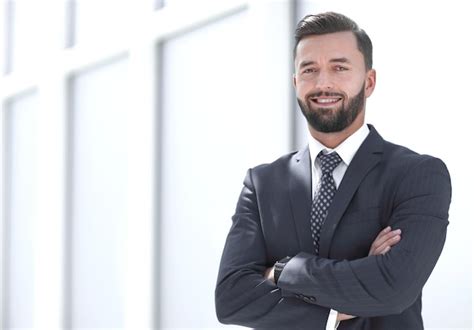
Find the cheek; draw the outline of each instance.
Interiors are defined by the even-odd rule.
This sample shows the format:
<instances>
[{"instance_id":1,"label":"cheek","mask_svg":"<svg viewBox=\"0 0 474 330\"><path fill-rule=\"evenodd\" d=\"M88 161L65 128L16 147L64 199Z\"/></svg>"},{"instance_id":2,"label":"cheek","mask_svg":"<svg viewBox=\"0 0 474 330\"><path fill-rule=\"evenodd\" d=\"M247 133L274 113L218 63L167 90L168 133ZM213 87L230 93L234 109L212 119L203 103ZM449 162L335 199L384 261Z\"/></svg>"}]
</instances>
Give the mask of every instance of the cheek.
<instances>
[{"instance_id":1,"label":"cheek","mask_svg":"<svg viewBox=\"0 0 474 330\"><path fill-rule=\"evenodd\" d=\"M304 100L308 95L314 93L315 91L315 89L313 85L308 83L298 83L296 87L295 88L295 92L297 97Z\"/></svg>"},{"instance_id":2,"label":"cheek","mask_svg":"<svg viewBox=\"0 0 474 330\"><path fill-rule=\"evenodd\" d=\"M345 93L348 97L353 97L357 95L360 91L363 85L364 85L364 81L356 80L358 81L351 80L347 80L345 81L341 81L339 85L339 89Z\"/></svg>"}]
</instances>

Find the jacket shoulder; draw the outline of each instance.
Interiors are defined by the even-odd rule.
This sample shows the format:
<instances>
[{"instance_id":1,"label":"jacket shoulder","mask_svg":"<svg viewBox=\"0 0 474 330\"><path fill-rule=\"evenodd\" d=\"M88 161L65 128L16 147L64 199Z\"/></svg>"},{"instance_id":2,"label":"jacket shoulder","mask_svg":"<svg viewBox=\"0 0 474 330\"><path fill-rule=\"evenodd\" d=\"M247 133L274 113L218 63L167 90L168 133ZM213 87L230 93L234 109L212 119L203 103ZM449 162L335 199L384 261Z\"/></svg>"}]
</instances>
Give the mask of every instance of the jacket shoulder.
<instances>
[{"instance_id":1,"label":"jacket shoulder","mask_svg":"<svg viewBox=\"0 0 474 330\"><path fill-rule=\"evenodd\" d=\"M400 181L402 181L412 175L421 175L421 173L439 173L450 180L450 175L446 164L440 159L434 156L426 154L420 154L406 147L385 141L384 144L384 152L382 164L385 169Z\"/></svg>"},{"instance_id":2,"label":"jacket shoulder","mask_svg":"<svg viewBox=\"0 0 474 330\"><path fill-rule=\"evenodd\" d=\"M261 187L268 185L274 187L274 185L283 182L283 179L289 177L290 173L291 164L296 162L304 157L309 157L309 153L307 152L307 148L301 150L288 153L269 163L261 164L249 169L245 180L248 184L250 181L252 185Z\"/></svg>"},{"instance_id":3,"label":"jacket shoulder","mask_svg":"<svg viewBox=\"0 0 474 330\"><path fill-rule=\"evenodd\" d=\"M444 164L442 160L434 156L426 154L421 154L410 149L404 146L399 145L388 141L384 141L384 157L387 162L394 163L403 164L409 167L412 166L416 166L422 163L428 162L429 163L440 163Z\"/></svg>"},{"instance_id":4,"label":"jacket shoulder","mask_svg":"<svg viewBox=\"0 0 474 330\"><path fill-rule=\"evenodd\" d=\"M302 150L290 152L280 157L272 162L258 165L249 170L255 175L262 175L273 172L288 168L289 164L293 161L295 161L304 155L307 149L302 149Z\"/></svg>"}]
</instances>

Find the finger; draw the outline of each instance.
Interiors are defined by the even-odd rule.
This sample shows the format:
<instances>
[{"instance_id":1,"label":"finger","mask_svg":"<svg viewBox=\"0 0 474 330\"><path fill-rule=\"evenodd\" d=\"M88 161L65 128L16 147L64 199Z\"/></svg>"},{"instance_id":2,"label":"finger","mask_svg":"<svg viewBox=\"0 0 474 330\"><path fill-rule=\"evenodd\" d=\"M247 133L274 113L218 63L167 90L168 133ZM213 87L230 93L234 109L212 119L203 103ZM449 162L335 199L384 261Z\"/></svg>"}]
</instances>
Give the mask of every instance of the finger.
<instances>
[{"instance_id":1,"label":"finger","mask_svg":"<svg viewBox=\"0 0 474 330\"><path fill-rule=\"evenodd\" d=\"M386 241L381 245L373 249L373 255L383 254L387 247L390 247L396 244L400 241L401 237L400 235L397 235Z\"/></svg>"},{"instance_id":2,"label":"finger","mask_svg":"<svg viewBox=\"0 0 474 330\"><path fill-rule=\"evenodd\" d=\"M395 235L397 236L392 237L386 241L378 248L376 249L381 250L383 250L386 246L390 246L390 247L396 244L400 241L401 237L400 235Z\"/></svg>"},{"instance_id":3,"label":"finger","mask_svg":"<svg viewBox=\"0 0 474 330\"><path fill-rule=\"evenodd\" d=\"M384 251L388 246L384 245L384 246L378 248L373 251L372 255L379 255L383 253Z\"/></svg>"},{"instance_id":4,"label":"finger","mask_svg":"<svg viewBox=\"0 0 474 330\"><path fill-rule=\"evenodd\" d=\"M380 245L384 243L384 242L389 240L395 236L399 235L401 234L401 230L399 229L395 230L394 230L384 235L380 238L376 244Z\"/></svg>"},{"instance_id":5,"label":"finger","mask_svg":"<svg viewBox=\"0 0 474 330\"><path fill-rule=\"evenodd\" d=\"M374 248L377 248L394 237L401 234L401 230L399 229L392 231L383 235L378 239L375 240L373 244Z\"/></svg>"},{"instance_id":6,"label":"finger","mask_svg":"<svg viewBox=\"0 0 474 330\"><path fill-rule=\"evenodd\" d=\"M355 318L355 316L345 314L342 316L342 320L349 320Z\"/></svg>"},{"instance_id":7,"label":"finger","mask_svg":"<svg viewBox=\"0 0 474 330\"><path fill-rule=\"evenodd\" d=\"M348 320L356 317L351 315L340 313L338 313L337 318L338 321L341 321Z\"/></svg>"},{"instance_id":8,"label":"finger","mask_svg":"<svg viewBox=\"0 0 474 330\"><path fill-rule=\"evenodd\" d=\"M378 255L386 253L387 248L390 248L390 246L384 244L384 245L376 249L375 250L373 254L374 255Z\"/></svg>"},{"instance_id":9,"label":"finger","mask_svg":"<svg viewBox=\"0 0 474 330\"><path fill-rule=\"evenodd\" d=\"M373 245L375 246L379 246L389 238L393 235L393 231L391 231L384 233L385 232L381 232L378 237L374 240Z\"/></svg>"},{"instance_id":10,"label":"finger","mask_svg":"<svg viewBox=\"0 0 474 330\"><path fill-rule=\"evenodd\" d=\"M379 238L388 233L391 231L391 227L389 226L388 226L385 228L381 231L380 231L375 240L379 239Z\"/></svg>"},{"instance_id":11,"label":"finger","mask_svg":"<svg viewBox=\"0 0 474 330\"><path fill-rule=\"evenodd\" d=\"M388 226L386 228L379 232L379 233L375 239L371 246L371 251L381 244L385 239L384 240L385 235L386 235L391 232L391 228L392 227Z\"/></svg>"},{"instance_id":12,"label":"finger","mask_svg":"<svg viewBox=\"0 0 474 330\"><path fill-rule=\"evenodd\" d=\"M391 231L391 227L389 226L382 230L372 244L370 250L369 255L370 255L374 254L376 249L377 249L384 244L387 240L401 232L401 230L397 230Z\"/></svg>"},{"instance_id":13,"label":"finger","mask_svg":"<svg viewBox=\"0 0 474 330\"><path fill-rule=\"evenodd\" d=\"M378 255L382 253L380 252L384 251L382 250L386 248L386 246L380 246L378 247L371 252L370 255Z\"/></svg>"},{"instance_id":14,"label":"finger","mask_svg":"<svg viewBox=\"0 0 474 330\"><path fill-rule=\"evenodd\" d=\"M371 250L373 254L381 254L387 246L392 246L396 244L400 241L401 237L400 235L397 235L387 240L383 243L377 246L374 246Z\"/></svg>"}]
</instances>

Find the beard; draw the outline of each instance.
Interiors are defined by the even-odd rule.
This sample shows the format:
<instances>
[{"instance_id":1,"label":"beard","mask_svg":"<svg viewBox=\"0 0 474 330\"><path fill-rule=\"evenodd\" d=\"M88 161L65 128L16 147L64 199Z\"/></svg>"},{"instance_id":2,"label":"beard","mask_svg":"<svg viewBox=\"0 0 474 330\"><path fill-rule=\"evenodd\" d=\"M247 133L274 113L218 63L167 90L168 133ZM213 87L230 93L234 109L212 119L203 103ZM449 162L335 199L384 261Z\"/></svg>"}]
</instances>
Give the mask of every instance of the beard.
<instances>
[{"instance_id":1,"label":"beard","mask_svg":"<svg viewBox=\"0 0 474 330\"><path fill-rule=\"evenodd\" d=\"M297 100L301 110L307 121L310 126L317 131L325 133L340 132L352 124L358 115L363 110L365 103L364 93L365 87L365 82L359 93L346 101L343 94L331 92L321 92L309 95L306 99L308 101L304 102L298 98ZM319 97L321 96L334 96L342 98L342 104L337 109L323 108L315 106L310 99L312 97Z\"/></svg>"}]
</instances>

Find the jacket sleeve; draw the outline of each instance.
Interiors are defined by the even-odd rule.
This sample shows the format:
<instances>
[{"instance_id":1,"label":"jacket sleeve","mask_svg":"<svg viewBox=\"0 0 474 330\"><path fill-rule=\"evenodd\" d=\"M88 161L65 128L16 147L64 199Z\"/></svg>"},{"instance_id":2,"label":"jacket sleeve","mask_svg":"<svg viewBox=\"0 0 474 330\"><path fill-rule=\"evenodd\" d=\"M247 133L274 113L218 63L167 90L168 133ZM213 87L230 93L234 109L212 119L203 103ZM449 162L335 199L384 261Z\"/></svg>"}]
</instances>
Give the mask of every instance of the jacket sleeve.
<instances>
[{"instance_id":1,"label":"jacket sleeve","mask_svg":"<svg viewBox=\"0 0 474 330\"><path fill-rule=\"evenodd\" d=\"M311 304L294 297L283 297L281 289L263 277L265 270L273 265L269 265L266 256L266 249L260 219L257 199L252 179L252 171L249 170L244 181L244 185L236 208L236 212L232 219L232 225L226 241L221 261L215 293L215 301L217 317L221 323L239 325L256 328L289 329L325 329L329 312L328 308Z\"/></svg>"},{"instance_id":2,"label":"jacket sleeve","mask_svg":"<svg viewBox=\"0 0 474 330\"><path fill-rule=\"evenodd\" d=\"M449 174L443 162L433 157L427 157L410 169L400 182L394 196L393 210L390 219L391 228L402 230L402 240L384 255L370 256L352 261L344 260L340 261L321 258L305 253L299 253L287 263L279 279L279 287L292 293L288 294L311 297L314 304L334 309L347 314L366 317L379 316L400 313L413 304L420 294L440 255L445 241L448 222L448 212L451 199L451 184Z\"/></svg>"}]
</instances>

